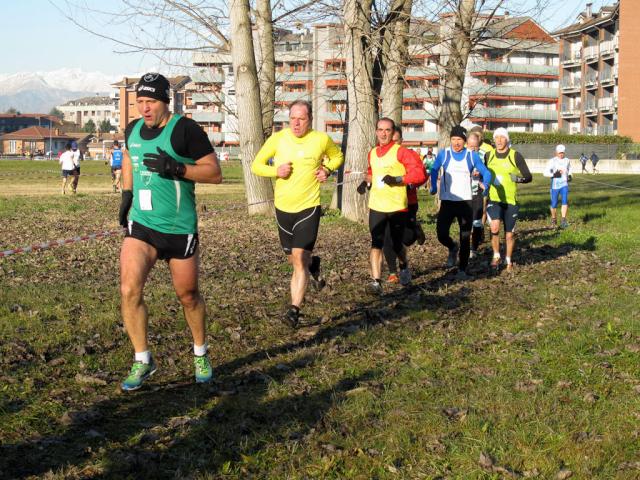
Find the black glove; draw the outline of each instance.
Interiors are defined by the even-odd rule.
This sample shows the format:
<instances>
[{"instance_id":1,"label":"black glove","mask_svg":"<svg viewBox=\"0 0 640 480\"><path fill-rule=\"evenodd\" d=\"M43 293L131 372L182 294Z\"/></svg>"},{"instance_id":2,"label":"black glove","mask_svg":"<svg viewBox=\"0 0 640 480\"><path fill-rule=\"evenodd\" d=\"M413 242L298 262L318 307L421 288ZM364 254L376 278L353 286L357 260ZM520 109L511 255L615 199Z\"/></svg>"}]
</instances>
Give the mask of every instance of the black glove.
<instances>
[{"instance_id":1,"label":"black glove","mask_svg":"<svg viewBox=\"0 0 640 480\"><path fill-rule=\"evenodd\" d=\"M570 182L572 181L572 175L568 175L567 179L569 183Z\"/></svg>"},{"instance_id":2,"label":"black glove","mask_svg":"<svg viewBox=\"0 0 640 480\"><path fill-rule=\"evenodd\" d=\"M123 227L127 227L127 219L129 211L132 205L133 199L133 192L130 190L123 190L122 192L121 203L119 213L119 224Z\"/></svg>"},{"instance_id":3,"label":"black glove","mask_svg":"<svg viewBox=\"0 0 640 480\"><path fill-rule=\"evenodd\" d=\"M177 161L164 151L158 147L157 149L158 153L147 153L144 155L143 162L147 169L153 172L155 172L164 177L183 177L186 171L186 165Z\"/></svg>"},{"instance_id":4,"label":"black glove","mask_svg":"<svg viewBox=\"0 0 640 480\"><path fill-rule=\"evenodd\" d=\"M371 187L370 183L365 182L367 181L362 181L358 186L356 190L357 190L357 193L361 194L361 195L365 193L367 189L370 189Z\"/></svg>"},{"instance_id":5,"label":"black glove","mask_svg":"<svg viewBox=\"0 0 640 480\"><path fill-rule=\"evenodd\" d=\"M382 179L382 181L386 184L390 186L402 185L403 183L403 177L401 176L397 176L385 175Z\"/></svg>"},{"instance_id":6,"label":"black glove","mask_svg":"<svg viewBox=\"0 0 640 480\"><path fill-rule=\"evenodd\" d=\"M560 178L562 175L563 174L559 171L556 171L553 175L554 178Z\"/></svg>"}]
</instances>

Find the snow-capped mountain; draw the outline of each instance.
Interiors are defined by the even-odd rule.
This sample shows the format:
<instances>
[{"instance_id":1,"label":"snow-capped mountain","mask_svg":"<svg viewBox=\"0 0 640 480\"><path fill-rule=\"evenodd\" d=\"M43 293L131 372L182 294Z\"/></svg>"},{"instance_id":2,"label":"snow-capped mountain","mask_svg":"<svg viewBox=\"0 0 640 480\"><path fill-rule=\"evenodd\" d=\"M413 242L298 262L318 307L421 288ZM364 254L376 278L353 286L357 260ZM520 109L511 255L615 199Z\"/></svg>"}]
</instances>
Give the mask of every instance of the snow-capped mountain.
<instances>
[{"instance_id":1,"label":"snow-capped mountain","mask_svg":"<svg viewBox=\"0 0 640 480\"><path fill-rule=\"evenodd\" d=\"M107 95L113 91L111 84L121 79L125 75L107 75L100 72L84 72L78 68L65 68L48 72L26 72L11 74L0 74L0 113L12 107L23 113L47 113L54 107L72 99L98 94Z\"/></svg>"}]
</instances>

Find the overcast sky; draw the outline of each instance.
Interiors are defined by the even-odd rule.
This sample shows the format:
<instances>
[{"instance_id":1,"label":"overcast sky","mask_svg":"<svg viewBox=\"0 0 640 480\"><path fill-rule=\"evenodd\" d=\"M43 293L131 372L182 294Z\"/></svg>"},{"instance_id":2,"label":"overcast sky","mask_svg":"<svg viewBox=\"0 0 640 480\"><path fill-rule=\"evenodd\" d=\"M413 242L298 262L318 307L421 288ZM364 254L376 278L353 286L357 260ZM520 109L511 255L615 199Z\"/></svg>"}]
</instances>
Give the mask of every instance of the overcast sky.
<instances>
[{"instance_id":1,"label":"overcast sky","mask_svg":"<svg viewBox=\"0 0 640 480\"><path fill-rule=\"evenodd\" d=\"M131 22L101 22L87 18L74 9L78 3L85 3L105 10L118 4L117 0L4 0L3 5L3 24L0 30L0 43L3 47L0 73L9 73L53 70L66 67L78 67L85 71L100 71L107 74L124 74L158 68L159 60L151 54L133 53L121 53L132 49L87 32L66 18L62 12L75 11L78 22L99 34L128 41L133 39ZM573 22L577 14L583 9L588 0L545 0L552 6L542 12L537 18L547 30L552 31ZM602 6L612 4L614 0L592 0L596 11ZM537 0L521 0L525 5L533 6Z\"/></svg>"}]
</instances>

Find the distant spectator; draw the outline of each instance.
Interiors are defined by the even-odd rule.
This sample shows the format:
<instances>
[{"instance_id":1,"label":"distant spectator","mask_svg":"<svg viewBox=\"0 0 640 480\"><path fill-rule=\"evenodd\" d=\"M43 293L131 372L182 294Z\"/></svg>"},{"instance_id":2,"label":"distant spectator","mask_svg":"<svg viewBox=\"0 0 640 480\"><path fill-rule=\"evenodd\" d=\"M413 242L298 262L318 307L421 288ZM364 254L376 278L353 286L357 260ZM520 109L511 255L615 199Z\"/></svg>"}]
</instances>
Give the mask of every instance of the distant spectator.
<instances>
[{"instance_id":1,"label":"distant spectator","mask_svg":"<svg viewBox=\"0 0 640 480\"><path fill-rule=\"evenodd\" d=\"M110 161L112 180L112 184L113 192L116 194L121 187L121 179L122 165L123 153L121 149L118 141L116 140L113 144L113 150L111 154Z\"/></svg>"},{"instance_id":2,"label":"distant spectator","mask_svg":"<svg viewBox=\"0 0 640 480\"><path fill-rule=\"evenodd\" d=\"M74 169L73 154L71 150L71 144L66 144L66 151L60 155L59 162L61 166L62 172L62 194L65 195L69 177L71 175L73 175Z\"/></svg>"},{"instance_id":3,"label":"distant spectator","mask_svg":"<svg viewBox=\"0 0 640 480\"><path fill-rule=\"evenodd\" d=\"M597 173L596 167L598 162L599 162L599 157L593 150L590 159L592 164L593 170L593 174Z\"/></svg>"},{"instance_id":4,"label":"distant spectator","mask_svg":"<svg viewBox=\"0 0 640 480\"><path fill-rule=\"evenodd\" d=\"M78 149L78 145L76 141L72 141L71 144L71 149L73 156L74 170L73 175L74 179L72 185L72 192L74 195L77 191L77 188L79 180L80 172L80 162L82 159L82 152Z\"/></svg>"},{"instance_id":5,"label":"distant spectator","mask_svg":"<svg viewBox=\"0 0 640 480\"><path fill-rule=\"evenodd\" d=\"M586 168L587 160L588 162L588 157L582 152L579 160L582 168L581 173L585 173L587 172Z\"/></svg>"}]
</instances>

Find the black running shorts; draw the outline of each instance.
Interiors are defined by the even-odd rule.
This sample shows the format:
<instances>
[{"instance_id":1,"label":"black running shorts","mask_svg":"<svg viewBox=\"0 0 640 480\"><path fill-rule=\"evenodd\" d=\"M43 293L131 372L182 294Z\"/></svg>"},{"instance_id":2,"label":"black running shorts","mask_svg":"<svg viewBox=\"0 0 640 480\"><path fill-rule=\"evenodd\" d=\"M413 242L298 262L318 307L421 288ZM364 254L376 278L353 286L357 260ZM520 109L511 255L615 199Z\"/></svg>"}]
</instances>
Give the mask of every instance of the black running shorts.
<instances>
[{"instance_id":1,"label":"black running shorts","mask_svg":"<svg viewBox=\"0 0 640 480\"><path fill-rule=\"evenodd\" d=\"M375 249L382 249L384 244L385 232L388 224L389 232L392 242L393 249L396 254L402 251L404 231L407 221L408 212L404 211L392 212L381 212L370 209L369 216L369 227L371 235L371 246Z\"/></svg>"},{"instance_id":2,"label":"black running shorts","mask_svg":"<svg viewBox=\"0 0 640 480\"><path fill-rule=\"evenodd\" d=\"M126 230L125 237L131 237L142 241L150 245L155 248L159 259L167 260L172 259L186 259L192 257L196 252L199 241L198 233L190 234L174 234L162 233L135 222L130 222Z\"/></svg>"},{"instance_id":3,"label":"black running shorts","mask_svg":"<svg viewBox=\"0 0 640 480\"><path fill-rule=\"evenodd\" d=\"M281 245L284 251L287 255L291 254L293 248L298 248L312 252L317 238L319 227L321 212L321 206L316 206L294 213L284 212L280 210L276 209L276 218L278 226L278 231Z\"/></svg>"},{"instance_id":4,"label":"black running shorts","mask_svg":"<svg viewBox=\"0 0 640 480\"><path fill-rule=\"evenodd\" d=\"M514 232L519 210L519 206L505 203L489 201L487 208L487 215L490 220L503 220L505 232Z\"/></svg>"}]
</instances>

